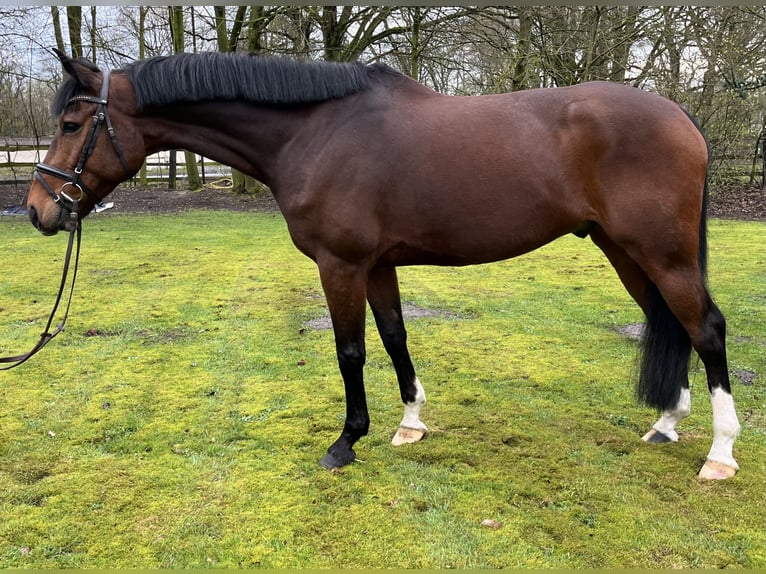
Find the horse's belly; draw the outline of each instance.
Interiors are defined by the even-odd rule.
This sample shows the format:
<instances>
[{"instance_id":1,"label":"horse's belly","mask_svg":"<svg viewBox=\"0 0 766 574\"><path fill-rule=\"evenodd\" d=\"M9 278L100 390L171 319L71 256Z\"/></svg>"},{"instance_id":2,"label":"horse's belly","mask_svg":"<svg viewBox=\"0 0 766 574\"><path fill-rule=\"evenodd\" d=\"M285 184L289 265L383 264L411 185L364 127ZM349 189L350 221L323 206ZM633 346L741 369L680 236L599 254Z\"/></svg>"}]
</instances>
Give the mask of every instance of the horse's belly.
<instances>
[{"instance_id":1,"label":"horse's belly","mask_svg":"<svg viewBox=\"0 0 766 574\"><path fill-rule=\"evenodd\" d=\"M533 223L528 226L518 225L510 225L505 229L495 229L466 222L465 227L457 231L454 226L424 234L415 234L409 239L401 239L383 253L380 261L393 265L417 265L421 264L457 266L486 263L508 259L534 250L569 232L569 225L563 229L559 226L543 228Z\"/></svg>"}]
</instances>

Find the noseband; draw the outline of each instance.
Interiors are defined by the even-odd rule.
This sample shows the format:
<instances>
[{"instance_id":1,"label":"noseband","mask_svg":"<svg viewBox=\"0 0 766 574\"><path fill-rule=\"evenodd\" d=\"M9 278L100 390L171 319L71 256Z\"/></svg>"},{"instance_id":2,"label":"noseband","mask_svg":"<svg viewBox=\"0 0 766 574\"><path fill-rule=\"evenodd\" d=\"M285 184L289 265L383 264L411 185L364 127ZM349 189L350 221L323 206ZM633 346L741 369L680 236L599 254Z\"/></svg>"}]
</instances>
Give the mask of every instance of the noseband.
<instances>
[{"instance_id":1,"label":"noseband","mask_svg":"<svg viewBox=\"0 0 766 574\"><path fill-rule=\"evenodd\" d=\"M121 149L119 145L107 109L110 74L105 72L99 97L84 95L75 96L68 100L67 106L77 102L93 103L97 105L86 141L76 167L70 172L42 162L37 164L33 175L51 197L60 207L61 211L59 221L62 227L71 232L79 225L78 205L84 194L88 196L95 206L100 200L97 195L80 181L85 164L94 151L100 129L104 124L126 175L130 177L132 173L128 167ZM57 195L42 177L41 173L49 175L65 181Z\"/></svg>"}]
</instances>

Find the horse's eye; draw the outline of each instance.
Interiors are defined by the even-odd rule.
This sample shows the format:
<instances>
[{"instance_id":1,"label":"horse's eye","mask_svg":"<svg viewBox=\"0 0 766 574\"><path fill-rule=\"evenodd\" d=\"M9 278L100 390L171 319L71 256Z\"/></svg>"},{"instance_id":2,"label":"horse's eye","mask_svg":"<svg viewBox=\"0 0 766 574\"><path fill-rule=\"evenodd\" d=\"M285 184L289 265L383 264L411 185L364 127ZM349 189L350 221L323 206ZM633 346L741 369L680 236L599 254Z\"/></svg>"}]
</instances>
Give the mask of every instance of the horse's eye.
<instances>
[{"instance_id":1,"label":"horse's eye","mask_svg":"<svg viewBox=\"0 0 766 574\"><path fill-rule=\"evenodd\" d=\"M66 133L73 133L77 132L80 128L80 125L74 122L63 122L62 127L63 132Z\"/></svg>"}]
</instances>

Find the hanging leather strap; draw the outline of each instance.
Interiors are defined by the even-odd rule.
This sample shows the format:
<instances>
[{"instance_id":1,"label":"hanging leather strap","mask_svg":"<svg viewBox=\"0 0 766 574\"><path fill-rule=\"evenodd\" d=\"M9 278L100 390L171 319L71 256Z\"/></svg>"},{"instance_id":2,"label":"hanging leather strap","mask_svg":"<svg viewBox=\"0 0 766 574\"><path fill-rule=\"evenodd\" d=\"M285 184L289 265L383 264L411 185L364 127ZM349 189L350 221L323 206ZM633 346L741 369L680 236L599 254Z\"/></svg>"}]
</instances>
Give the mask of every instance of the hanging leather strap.
<instances>
[{"instance_id":1,"label":"hanging leather strap","mask_svg":"<svg viewBox=\"0 0 766 574\"><path fill-rule=\"evenodd\" d=\"M53 308L48 319L45 329L37 343L29 352L19 355L0 358L0 363L12 363L8 366L0 367L0 370L9 370L24 363L42 349L55 337L64 330L72 299L79 261L81 237L81 223L78 219L76 227L70 232L59 291ZM65 311L62 319L51 332L51 330L58 308L64 296L73 250L74 252L74 264L70 288ZM76 239L76 249L73 248Z\"/></svg>"}]
</instances>

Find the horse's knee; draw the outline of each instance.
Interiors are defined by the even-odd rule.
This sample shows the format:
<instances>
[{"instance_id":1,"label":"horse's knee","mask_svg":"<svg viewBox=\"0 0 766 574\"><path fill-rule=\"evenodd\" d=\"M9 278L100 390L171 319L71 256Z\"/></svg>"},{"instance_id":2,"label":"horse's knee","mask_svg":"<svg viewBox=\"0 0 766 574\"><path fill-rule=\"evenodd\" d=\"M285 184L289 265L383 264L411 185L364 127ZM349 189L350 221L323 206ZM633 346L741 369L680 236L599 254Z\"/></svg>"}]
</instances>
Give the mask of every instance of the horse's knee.
<instances>
[{"instance_id":1,"label":"horse's knee","mask_svg":"<svg viewBox=\"0 0 766 574\"><path fill-rule=\"evenodd\" d=\"M337 359L341 370L359 368L364 366L366 358L366 354L364 342L348 342L350 343L340 344L337 347Z\"/></svg>"},{"instance_id":2,"label":"horse's knee","mask_svg":"<svg viewBox=\"0 0 766 574\"><path fill-rule=\"evenodd\" d=\"M349 436L352 444L362 437L367 435L369 431L370 421L369 416L365 414L356 414L346 418L343 431Z\"/></svg>"},{"instance_id":3,"label":"horse's knee","mask_svg":"<svg viewBox=\"0 0 766 574\"><path fill-rule=\"evenodd\" d=\"M406 351L407 341L407 337L406 330L402 327L379 327L379 334L384 347L389 355L393 357Z\"/></svg>"}]
</instances>

